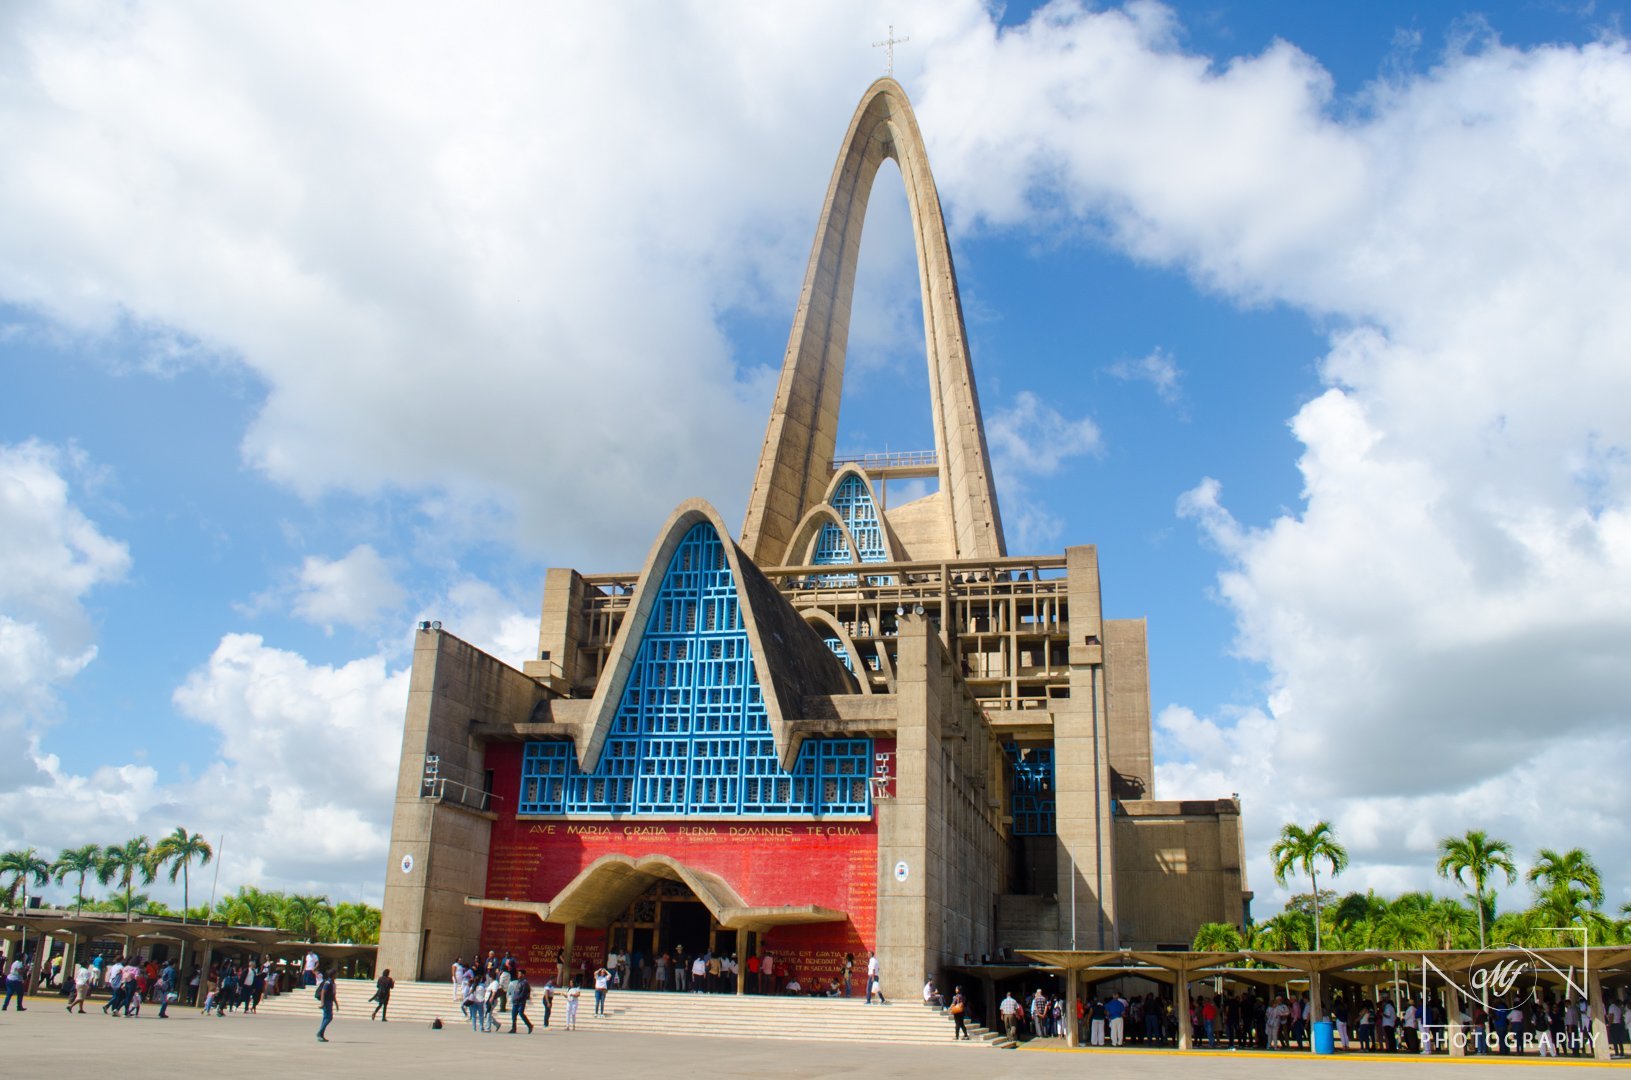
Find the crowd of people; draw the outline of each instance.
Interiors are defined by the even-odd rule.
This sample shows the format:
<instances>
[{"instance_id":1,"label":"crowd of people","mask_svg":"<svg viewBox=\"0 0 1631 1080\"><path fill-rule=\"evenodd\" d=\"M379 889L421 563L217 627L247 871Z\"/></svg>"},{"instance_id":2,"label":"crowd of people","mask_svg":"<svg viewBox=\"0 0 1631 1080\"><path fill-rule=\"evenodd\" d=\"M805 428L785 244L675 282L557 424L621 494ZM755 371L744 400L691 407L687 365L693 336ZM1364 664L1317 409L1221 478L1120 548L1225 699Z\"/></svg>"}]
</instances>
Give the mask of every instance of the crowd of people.
<instances>
[{"instance_id":1,"label":"crowd of people","mask_svg":"<svg viewBox=\"0 0 1631 1080\"><path fill-rule=\"evenodd\" d=\"M1467 1054L1535 1054L1545 1057L1592 1055L1589 1015L1585 1001L1551 997L1541 1001L1497 1001L1487 1009L1478 1003L1463 1003L1456 1018ZM1313 1015L1308 993L1268 995L1255 990L1193 997L1190 1004L1190 1029L1195 1047L1265 1050L1309 1050ZM1334 1044L1344 1050L1389 1053L1431 1053L1447 1049L1448 1020L1442 1000L1349 997L1338 994L1327 1007L1323 1016L1332 1022ZM1129 998L1119 993L1078 1000L1075 1018L1078 1043L1091 1046L1177 1046L1180 1025L1171 1002L1154 993ZM999 1007L1008 1037L1063 1038L1070 1022L1064 997L1038 989L1027 998L1008 993ZM1631 1008L1616 998L1606 1005L1607 1034L1614 1057L1625 1057ZM925 1000L929 1002L933 983L925 986Z\"/></svg>"},{"instance_id":2,"label":"crowd of people","mask_svg":"<svg viewBox=\"0 0 1631 1080\"><path fill-rule=\"evenodd\" d=\"M550 986L559 980L567 987L593 988L601 994L612 989L688 993L736 994L739 984L747 994L846 997L864 992L868 998L883 1001L877 958L871 953L862 963L851 953L845 956L837 972L830 977L802 977L792 964L768 951L750 955L742 967L735 953L688 952L681 944L650 957L638 951L609 950L592 975L589 959L580 956L575 972L560 973L558 965L551 965ZM514 980L517 964L509 952L491 951L466 965L462 956L453 964L452 977L455 986L468 979L474 991L497 978L497 1001L505 1000L509 980Z\"/></svg>"}]
</instances>

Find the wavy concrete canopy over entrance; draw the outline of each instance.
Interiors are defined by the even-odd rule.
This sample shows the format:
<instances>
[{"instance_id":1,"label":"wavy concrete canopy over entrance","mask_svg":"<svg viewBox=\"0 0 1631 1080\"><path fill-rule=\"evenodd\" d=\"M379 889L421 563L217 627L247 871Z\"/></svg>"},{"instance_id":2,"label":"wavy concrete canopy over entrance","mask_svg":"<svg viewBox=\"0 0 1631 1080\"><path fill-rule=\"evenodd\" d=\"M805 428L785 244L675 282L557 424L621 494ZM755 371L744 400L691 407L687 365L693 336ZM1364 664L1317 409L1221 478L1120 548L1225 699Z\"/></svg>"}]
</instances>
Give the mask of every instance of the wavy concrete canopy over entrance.
<instances>
[{"instance_id":1,"label":"wavy concrete canopy over entrance","mask_svg":"<svg viewBox=\"0 0 1631 1080\"><path fill-rule=\"evenodd\" d=\"M749 906L729 883L713 872L691 867L667 855L631 856L611 853L595 860L547 903L468 898L467 905L500 910L529 911L548 923L603 927L617 920L639 896L658 880L681 882L708 908L717 922L726 929L766 929L777 926L843 921L847 914L815 905Z\"/></svg>"},{"instance_id":2,"label":"wavy concrete canopy over entrance","mask_svg":"<svg viewBox=\"0 0 1631 1080\"><path fill-rule=\"evenodd\" d=\"M811 507L822 502L832 475L855 273L867 203L878 170L885 158L897 161L907 192L919 267L932 414L940 487L934 495L942 525L933 558L985 558L1005 555L1003 535L944 217L918 125L904 90L894 79L882 78L867 89L853 117L825 199L744 524L741 546L755 561L768 565L787 552L797 526Z\"/></svg>"}]
</instances>

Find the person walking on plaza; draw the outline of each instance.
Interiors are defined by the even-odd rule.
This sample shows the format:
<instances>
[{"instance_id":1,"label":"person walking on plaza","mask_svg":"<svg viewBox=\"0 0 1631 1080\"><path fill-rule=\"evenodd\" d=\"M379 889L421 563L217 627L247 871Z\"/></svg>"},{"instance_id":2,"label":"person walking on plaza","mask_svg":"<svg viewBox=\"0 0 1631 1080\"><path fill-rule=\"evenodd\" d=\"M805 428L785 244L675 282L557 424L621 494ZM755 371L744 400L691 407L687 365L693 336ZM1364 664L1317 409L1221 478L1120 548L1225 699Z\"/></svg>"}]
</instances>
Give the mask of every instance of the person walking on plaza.
<instances>
[{"instance_id":1,"label":"person walking on plaza","mask_svg":"<svg viewBox=\"0 0 1631 1080\"><path fill-rule=\"evenodd\" d=\"M24 990L26 978L25 964L20 956L13 960L7 971L4 1005L0 1007L0 1012L9 1009L13 996L17 999L18 1012L26 1011L24 1004Z\"/></svg>"},{"instance_id":2,"label":"person walking on plaza","mask_svg":"<svg viewBox=\"0 0 1631 1080\"><path fill-rule=\"evenodd\" d=\"M1000 1004L1000 1012L1008 1039L1017 1039L1018 1029L1019 1003L1010 990Z\"/></svg>"},{"instance_id":3,"label":"person walking on plaza","mask_svg":"<svg viewBox=\"0 0 1631 1080\"><path fill-rule=\"evenodd\" d=\"M605 1016L605 1005L607 993L610 985L610 972L604 965L594 971L594 1016Z\"/></svg>"},{"instance_id":4,"label":"person walking on plaza","mask_svg":"<svg viewBox=\"0 0 1631 1080\"><path fill-rule=\"evenodd\" d=\"M90 997L92 981L94 977L94 969L82 963L77 965L74 977L74 991L67 1007L72 1012L77 1004L79 1014L83 1014L85 1002Z\"/></svg>"},{"instance_id":5,"label":"person walking on plaza","mask_svg":"<svg viewBox=\"0 0 1631 1080\"><path fill-rule=\"evenodd\" d=\"M567 991L566 1019L565 1030L570 1031L576 1030L577 1017L581 995L581 989L575 977Z\"/></svg>"},{"instance_id":6,"label":"person walking on plaza","mask_svg":"<svg viewBox=\"0 0 1631 1080\"><path fill-rule=\"evenodd\" d=\"M880 1004L888 1004L881 989L880 966L875 953L869 953L867 968L867 991L866 1002L869 1006L875 993Z\"/></svg>"},{"instance_id":7,"label":"person walking on plaza","mask_svg":"<svg viewBox=\"0 0 1631 1080\"><path fill-rule=\"evenodd\" d=\"M389 969L385 969L382 974L376 981L376 992L374 996L376 1005L370 1019L379 1019L383 1022L388 1022L388 1005L394 982Z\"/></svg>"},{"instance_id":8,"label":"person walking on plaza","mask_svg":"<svg viewBox=\"0 0 1631 1080\"><path fill-rule=\"evenodd\" d=\"M326 1032L332 1021L337 1008L337 996L335 982L332 974L326 970L319 973L316 995L321 1007L322 1019L316 1035L317 1040L327 1043Z\"/></svg>"},{"instance_id":9,"label":"person walking on plaza","mask_svg":"<svg viewBox=\"0 0 1631 1080\"><path fill-rule=\"evenodd\" d=\"M164 967L160 972L157 982L157 994L160 1004L158 1018L163 1019L168 1018L168 1008L173 1000L178 1000L175 990L177 974L172 962L167 960Z\"/></svg>"},{"instance_id":10,"label":"person walking on plaza","mask_svg":"<svg viewBox=\"0 0 1631 1080\"><path fill-rule=\"evenodd\" d=\"M517 1022L525 1024L529 1035L534 1032L533 1024L526 1015L526 1009L532 991L524 970L518 970L509 987L509 1010L512 1023L510 1033L517 1033Z\"/></svg>"},{"instance_id":11,"label":"person walking on plaza","mask_svg":"<svg viewBox=\"0 0 1631 1080\"><path fill-rule=\"evenodd\" d=\"M485 978L473 978L470 984L467 1012L474 1032L480 1033L486 1030L488 1014L488 984Z\"/></svg>"},{"instance_id":12,"label":"person walking on plaza","mask_svg":"<svg viewBox=\"0 0 1631 1080\"><path fill-rule=\"evenodd\" d=\"M960 1037L965 1040L971 1040L966 1027L966 1002L961 986L955 986L951 1003L950 1011L955 1024L953 1042Z\"/></svg>"},{"instance_id":13,"label":"person walking on plaza","mask_svg":"<svg viewBox=\"0 0 1631 1080\"><path fill-rule=\"evenodd\" d=\"M540 998L543 1009L543 1017L542 1026L549 1027L555 992L554 981L552 977L546 975L544 984L541 990Z\"/></svg>"}]
</instances>

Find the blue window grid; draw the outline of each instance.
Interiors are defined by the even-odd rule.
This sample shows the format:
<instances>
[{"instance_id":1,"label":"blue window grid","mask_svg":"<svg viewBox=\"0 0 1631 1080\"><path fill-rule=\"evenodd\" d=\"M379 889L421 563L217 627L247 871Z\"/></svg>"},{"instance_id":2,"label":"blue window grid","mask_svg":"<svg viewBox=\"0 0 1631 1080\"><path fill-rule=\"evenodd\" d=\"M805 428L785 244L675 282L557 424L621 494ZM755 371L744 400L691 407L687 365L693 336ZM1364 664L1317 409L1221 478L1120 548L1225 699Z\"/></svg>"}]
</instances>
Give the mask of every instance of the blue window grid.
<instances>
[{"instance_id":1,"label":"blue window grid","mask_svg":"<svg viewBox=\"0 0 1631 1080\"><path fill-rule=\"evenodd\" d=\"M865 781L872 754L871 739L806 739L791 774L780 767L724 546L710 525L696 525L684 536L664 575L599 764L591 774L580 773L570 741L530 741L525 748L518 811L523 814L692 815L871 815L870 794Z\"/></svg>"},{"instance_id":2,"label":"blue window grid","mask_svg":"<svg viewBox=\"0 0 1631 1080\"><path fill-rule=\"evenodd\" d=\"M1052 747L1040 747L1023 750L1009 743L1008 748L1012 776L1010 809L1014 834L1021 836L1052 836L1056 830L1056 808L1054 782L1054 753Z\"/></svg>"},{"instance_id":3,"label":"blue window grid","mask_svg":"<svg viewBox=\"0 0 1631 1080\"><path fill-rule=\"evenodd\" d=\"M859 562L885 562L888 557L878 513L868 488L861 478L851 473L840 482L829 503L843 519L859 549Z\"/></svg>"}]
</instances>

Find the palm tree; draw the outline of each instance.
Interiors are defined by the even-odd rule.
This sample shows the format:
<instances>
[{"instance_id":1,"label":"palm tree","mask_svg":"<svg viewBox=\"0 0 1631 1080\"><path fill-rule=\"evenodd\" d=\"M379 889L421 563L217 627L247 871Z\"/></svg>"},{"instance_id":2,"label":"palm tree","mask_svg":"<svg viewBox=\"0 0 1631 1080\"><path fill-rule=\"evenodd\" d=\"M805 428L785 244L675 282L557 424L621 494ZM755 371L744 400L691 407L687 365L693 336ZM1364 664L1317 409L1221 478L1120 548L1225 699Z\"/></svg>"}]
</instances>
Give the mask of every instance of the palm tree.
<instances>
[{"instance_id":1,"label":"palm tree","mask_svg":"<svg viewBox=\"0 0 1631 1080\"><path fill-rule=\"evenodd\" d=\"M1473 914L1455 899L1444 898L1434 901L1424 913L1421 923L1423 931L1431 937L1435 947L1446 950L1458 947L1459 941L1464 935L1470 936L1474 924Z\"/></svg>"},{"instance_id":2,"label":"palm tree","mask_svg":"<svg viewBox=\"0 0 1631 1080\"><path fill-rule=\"evenodd\" d=\"M1396 903L1390 906L1375 922L1370 941L1371 947L1389 950L1406 950L1429 947L1429 940L1419 912L1409 906Z\"/></svg>"},{"instance_id":3,"label":"palm tree","mask_svg":"<svg viewBox=\"0 0 1631 1080\"><path fill-rule=\"evenodd\" d=\"M1540 909L1531 907L1522 911L1503 913L1495 919L1490 928L1490 938L1493 944L1532 947L1557 944L1554 940L1542 940L1541 927L1555 926L1556 922L1542 913Z\"/></svg>"},{"instance_id":4,"label":"palm tree","mask_svg":"<svg viewBox=\"0 0 1631 1080\"><path fill-rule=\"evenodd\" d=\"M315 941L318 927L329 913L327 896L291 895L284 899L280 924L283 929L298 933L303 941Z\"/></svg>"},{"instance_id":5,"label":"palm tree","mask_svg":"<svg viewBox=\"0 0 1631 1080\"><path fill-rule=\"evenodd\" d=\"M229 926L244 926L273 927L279 925L284 899L283 894L275 892L264 892L253 886L240 886L236 894L222 898L216 905L215 915Z\"/></svg>"},{"instance_id":6,"label":"palm tree","mask_svg":"<svg viewBox=\"0 0 1631 1080\"><path fill-rule=\"evenodd\" d=\"M1600 872L1588 854L1579 847L1560 854L1552 849L1543 849L1538 852L1535 862L1526 876L1527 881L1537 886L1537 892L1544 894L1570 887L1577 887L1591 907L1599 907L1604 901L1604 891Z\"/></svg>"},{"instance_id":7,"label":"palm tree","mask_svg":"<svg viewBox=\"0 0 1631 1080\"><path fill-rule=\"evenodd\" d=\"M116 893L99 905L109 912L126 914L128 920L136 912L153 913L156 906L146 893L132 893L121 895Z\"/></svg>"},{"instance_id":8,"label":"palm tree","mask_svg":"<svg viewBox=\"0 0 1631 1080\"><path fill-rule=\"evenodd\" d=\"M1314 947L1317 952L1321 947L1319 897L1317 878L1317 863L1323 861L1329 865L1332 878L1348 866L1348 854L1335 837L1334 831L1328 822L1320 821L1307 831L1292 823L1286 824L1270 850L1275 880L1282 885L1286 884L1287 875L1293 870L1299 868L1310 876L1315 909L1314 918Z\"/></svg>"},{"instance_id":9,"label":"palm tree","mask_svg":"<svg viewBox=\"0 0 1631 1080\"><path fill-rule=\"evenodd\" d=\"M1504 840L1492 839L1483 830L1470 830L1462 837L1444 837L1439 843L1438 875L1465 886L1464 875L1470 879L1478 915L1479 949L1486 945L1486 912L1493 918L1494 908L1493 894L1486 893L1486 883L1495 871L1504 873L1508 884L1514 883L1517 877L1512 845Z\"/></svg>"},{"instance_id":10,"label":"palm tree","mask_svg":"<svg viewBox=\"0 0 1631 1080\"><path fill-rule=\"evenodd\" d=\"M101 846L94 844L88 844L81 847L62 851L52 865L53 876L57 884L62 884L67 877L77 875L76 900L75 912L82 911L84 903L83 890L87 875L97 872L100 864L102 851Z\"/></svg>"},{"instance_id":11,"label":"palm tree","mask_svg":"<svg viewBox=\"0 0 1631 1080\"><path fill-rule=\"evenodd\" d=\"M1299 951L1307 948L1310 940L1310 919L1306 914L1294 911L1282 911L1267 921L1254 926L1251 937L1250 948L1266 951Z\"/></svg>"},{"instance_id":12,"label":"palm tree","mask_svg":"<svg viewBox=\"0 0 1631 1080\"><path fill-rule=\"evenodd\" d=\"M184 900L181 921L186 922L189 899L189 865L196 858L202 866L208 864L213 857L213 850L202 834L189 834L184 827L177 827L173 833L162 838L152 849L152 860L155 868L159 868L168 863L170 867L169 880L174 883L178 874L182 877Z\"/></svg>"},{"instance_id":13,"label":"palm tree","mask_svg":"<svg viewBox=\"0 0 1631 1080\"><path fill-rule=\"evenodd\" d=\"M129 920L135 879L139 875L144 884L151 884L155 879L155 868L151 859L152 851L145 834L127 841L124 845L110 845L104 848L97 871L99 881L105 885L116 879L125 894L124 910Z\"/></svg>"},{"instance_id":14,"label":"palm tree","mask_svg":"<svg viewBox=\"0 0 1631 1080\"><path fill-rule=\"evenodd\" d=\"M335 906L329 925L333 938L337 941L356 944L377 944L380 913L378 909L362 903L343 902Z\"/></svg>"},{"instance_id":15,"label":"palm tree","mask_svg":"<svg viewBox=\"0 0 1631 1080\"><path fill-rule=\"evenodd\" d=\"M1233 952L1243 949L1245 942L1241 931L1233 924L1211 922L1203 924L1198 930L1191 946L1192 951L1219 952Z\"/></svg>"},{"instance_id":16,"label":"palm tree","mask_svg":"<svg viewBox=\"0 0 1631 1080\"><path fill-rule=\"evenodd\" d=\"M9 851L0 856L0 874L11 874L12 880L7 892L8 902L21 888L22 908L27 908L29 882L42 886L49 881L50 865L40 856L34 846L23 849Z\"/></svg>"}]
</instances>

